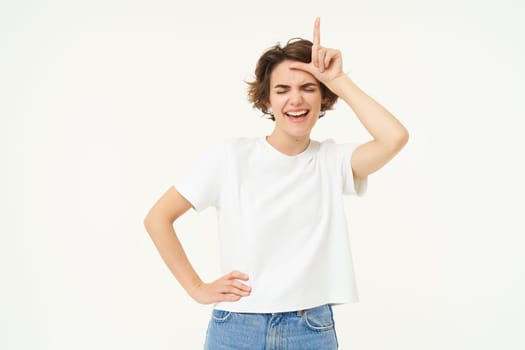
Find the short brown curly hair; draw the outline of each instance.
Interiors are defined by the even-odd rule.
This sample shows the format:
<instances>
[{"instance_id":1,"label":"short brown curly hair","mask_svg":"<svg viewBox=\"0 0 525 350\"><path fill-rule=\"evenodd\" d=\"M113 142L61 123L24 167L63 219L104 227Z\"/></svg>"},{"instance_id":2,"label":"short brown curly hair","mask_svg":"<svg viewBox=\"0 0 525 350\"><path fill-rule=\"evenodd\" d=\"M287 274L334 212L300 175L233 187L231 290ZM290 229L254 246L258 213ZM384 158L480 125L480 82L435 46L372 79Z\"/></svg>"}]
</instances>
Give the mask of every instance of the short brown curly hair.
<instances>
[{"instance_id":1,"label":"short brown curly hair","mask_svg":"<svg viewBox=\"0 0 525 350\"><path fill-rule=\"evenodd\" d=\"M252 103L254 108L261 110L264 114L269 115L269 119L275 120L274 116L270 114L265 104L269 101L270 91L270 80L272 71L277 65L286 60L299 61L305 63L310 63L311 59L311 50L313 43L309 40L298 38L294 38L289 40L285 46L281 47L279 43L265 51L259 59L256 66L255 73L255 80L251 82L247 82L248 86L248 100ZM319 117L323 116L325 111L331 109L339 97L319 81L322 98L324 102L321 106L321 114Z\"/></svg>"}]
</instances>

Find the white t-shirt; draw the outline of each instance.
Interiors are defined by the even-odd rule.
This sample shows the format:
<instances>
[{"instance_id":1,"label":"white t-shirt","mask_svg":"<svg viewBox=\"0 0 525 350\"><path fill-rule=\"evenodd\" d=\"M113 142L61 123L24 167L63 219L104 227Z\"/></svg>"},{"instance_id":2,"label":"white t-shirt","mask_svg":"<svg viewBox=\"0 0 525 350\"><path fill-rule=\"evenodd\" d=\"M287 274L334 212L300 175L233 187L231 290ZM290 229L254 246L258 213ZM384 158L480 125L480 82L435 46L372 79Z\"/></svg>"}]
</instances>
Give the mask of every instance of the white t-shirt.
<instances>
[{"instance_id":1,"label":"white t-shirt","mask_svg":"<svg viewBox=\"0 0 525 350\"><path fill-rule=\"evenodd\" d=\"M264 137L227 139L216 149L194 163L187 173L173 185L191 204L199 212L210 206L216 207L221 250L221 268L224 274L236 269L249 275L250 279L247 283L252 286L251 295L234 302L221 302L215 305L216 309L238 312L272 313L306 309L327 303L334 304L358 301L343 198L343 194L364 195L367 185L367 177L354 182L350 162L356 144L337 144L330 140L320 142L311 140L306 150L296 156L288 156L275 149Z\"/></svg>"}]
</instances>

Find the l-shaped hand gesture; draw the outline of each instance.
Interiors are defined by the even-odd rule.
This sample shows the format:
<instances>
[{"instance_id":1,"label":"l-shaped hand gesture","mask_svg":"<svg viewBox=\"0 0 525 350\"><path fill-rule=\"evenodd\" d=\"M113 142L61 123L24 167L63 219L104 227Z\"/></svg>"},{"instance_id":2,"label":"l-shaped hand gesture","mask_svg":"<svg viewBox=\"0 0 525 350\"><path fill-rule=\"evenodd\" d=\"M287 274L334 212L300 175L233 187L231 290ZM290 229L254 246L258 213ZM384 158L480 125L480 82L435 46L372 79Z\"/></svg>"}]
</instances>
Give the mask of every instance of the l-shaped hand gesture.
<instances>
[{"instance_id":1,"label":"l-shaped hand gesture","mask_svg":"<svg viewBox=\"0 0 525 350\"><path fill-rule=\"evenodd\" d=\"M289 68L303 70L311 74L325 85L329 86L330 82L344 74L342 70L342 56L340 51L335 49L323 47L320 43L320 19L318 16L314 22L313 41L311 63L294 62Z\"/></svg>"}]
</instances>

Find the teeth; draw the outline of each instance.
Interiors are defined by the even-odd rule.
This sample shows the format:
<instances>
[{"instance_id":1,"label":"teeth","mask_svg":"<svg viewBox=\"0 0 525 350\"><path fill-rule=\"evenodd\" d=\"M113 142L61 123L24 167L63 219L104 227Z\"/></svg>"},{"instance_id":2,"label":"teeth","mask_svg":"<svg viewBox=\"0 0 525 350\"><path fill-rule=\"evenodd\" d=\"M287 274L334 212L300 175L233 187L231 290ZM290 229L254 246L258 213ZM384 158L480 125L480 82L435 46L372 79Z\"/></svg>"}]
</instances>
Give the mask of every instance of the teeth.
<instances>
[{"instance_id":1,"label":"teeth","mask_svg":"<svg viewBox=\"0 0 525 350\"><path fill-rule=\"evenodd\" d=\"M307 114L307 111L299 111L295 112L286 112L286 114L291 116L296 117L301 116Z\"/></svg>"}]
</instances>

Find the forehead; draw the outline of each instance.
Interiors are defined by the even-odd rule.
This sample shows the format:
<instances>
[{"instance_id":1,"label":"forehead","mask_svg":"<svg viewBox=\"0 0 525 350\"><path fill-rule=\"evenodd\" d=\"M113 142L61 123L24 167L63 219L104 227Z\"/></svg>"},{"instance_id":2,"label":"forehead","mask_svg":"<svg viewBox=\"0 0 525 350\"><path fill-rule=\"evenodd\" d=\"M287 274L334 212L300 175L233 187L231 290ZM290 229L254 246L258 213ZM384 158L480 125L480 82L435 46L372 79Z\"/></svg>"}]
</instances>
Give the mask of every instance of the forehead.
<instances>
[{"instance_id":1,"label":"forehead","mask_svg":"<svg viewBox=\"0 0 525 350\"><path fill-rule=\"evenodd\" d=\"M274 67L274 68L271 74L270 83L272 87L276 84L294 85L308 83L317 83L317 80L309 73L305 71L297 69L292 69L288 66L294 62L290 60L285 60Z\"/></svg>"}]
</instances>

